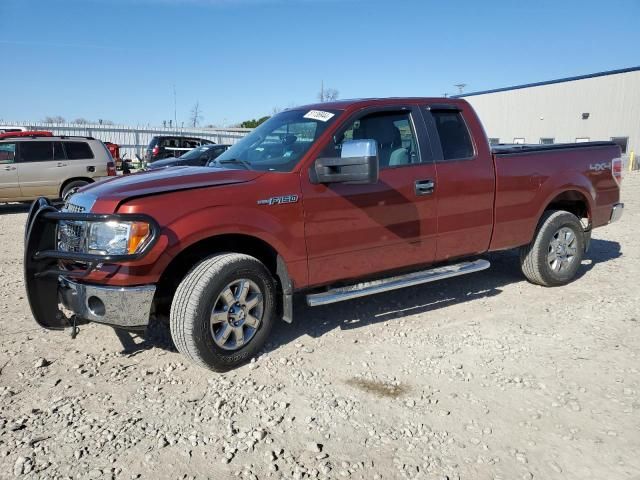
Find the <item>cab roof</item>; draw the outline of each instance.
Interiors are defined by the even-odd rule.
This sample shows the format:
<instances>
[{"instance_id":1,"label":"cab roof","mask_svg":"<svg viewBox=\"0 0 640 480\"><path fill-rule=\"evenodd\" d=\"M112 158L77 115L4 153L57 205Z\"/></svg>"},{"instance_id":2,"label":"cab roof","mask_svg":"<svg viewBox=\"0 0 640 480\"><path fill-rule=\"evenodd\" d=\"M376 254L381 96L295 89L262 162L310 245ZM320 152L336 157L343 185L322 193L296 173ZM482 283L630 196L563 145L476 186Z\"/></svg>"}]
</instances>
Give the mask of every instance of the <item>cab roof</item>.
<instances>
[{"instance_id":1,"label":"cab roof","mask_svg":"<svg viewBox=\"0 0 640 480\"><path fill-rule=\"evenodd\" d=\"M346 110L352 108L362 108L376 106L388 106L406 104L416 104L443 103L455 105L466 103L464 100L448 97L392 97L388 98L373 98L351 99L340 100L328 102L317 103L293 107L289 110L309 109L326 110Z\"/></svg>"}]
</instances>

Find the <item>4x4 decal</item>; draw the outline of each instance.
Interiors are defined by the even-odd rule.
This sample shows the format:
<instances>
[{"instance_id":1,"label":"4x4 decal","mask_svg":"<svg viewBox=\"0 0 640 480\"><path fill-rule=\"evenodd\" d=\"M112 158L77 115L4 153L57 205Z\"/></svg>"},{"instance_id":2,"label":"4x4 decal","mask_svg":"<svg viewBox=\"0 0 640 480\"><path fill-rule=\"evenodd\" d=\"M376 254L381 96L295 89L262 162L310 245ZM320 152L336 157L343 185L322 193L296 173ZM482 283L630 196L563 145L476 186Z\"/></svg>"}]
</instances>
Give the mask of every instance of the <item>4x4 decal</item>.
<instances>
[{"instance_id":1,"label":"4x4 decal","mask_svg":"<svg viewBox=\"0 0 640 480\"><path fill-rule=\"evenodd\" d=\"M603 171L612 169L611 168L611 163L609 162L604 162L600 163L594 163L589 165L589 170L597 172Z\"/></svg>"}]
</instances>

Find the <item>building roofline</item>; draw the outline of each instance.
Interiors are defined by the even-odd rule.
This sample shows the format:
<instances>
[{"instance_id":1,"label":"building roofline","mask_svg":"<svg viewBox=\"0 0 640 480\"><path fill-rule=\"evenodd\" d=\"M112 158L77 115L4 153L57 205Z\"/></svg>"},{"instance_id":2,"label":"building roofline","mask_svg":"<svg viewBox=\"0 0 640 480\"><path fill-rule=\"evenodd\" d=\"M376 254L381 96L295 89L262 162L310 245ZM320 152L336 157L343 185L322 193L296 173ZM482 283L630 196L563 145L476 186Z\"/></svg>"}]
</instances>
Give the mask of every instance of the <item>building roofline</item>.
<instances>
[{"instance_id":1,"label":"building roofline","mask_svg":"<svg viewBox=\"0 0 640 480\"><path fill-rule=\"evenodd\" d=\"M546 81L513 86L475 92L466 93L457 95L452 95L451 98L462 98L479 95L501 92L534 87L579 80L597 77L626 73L640 70L640 66L635 66L635 67L606 71L589 74Z\"/></svg>"}]
</instances>

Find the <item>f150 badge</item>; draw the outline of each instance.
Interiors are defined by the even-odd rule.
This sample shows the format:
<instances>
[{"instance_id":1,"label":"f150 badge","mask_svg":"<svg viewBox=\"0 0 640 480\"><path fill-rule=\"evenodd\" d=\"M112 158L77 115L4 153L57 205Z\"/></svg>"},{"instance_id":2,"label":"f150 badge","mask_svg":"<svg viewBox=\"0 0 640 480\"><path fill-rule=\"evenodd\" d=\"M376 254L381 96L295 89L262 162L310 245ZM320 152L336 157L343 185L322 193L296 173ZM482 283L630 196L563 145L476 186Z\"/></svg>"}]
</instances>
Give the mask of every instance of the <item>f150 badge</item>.
<instances>
[{"instance_id":1,"label":"f150 badge","mask_svg":"<svg viewBox=\"0 0 640 480\"><path fill-rule=\"evenodd\" d=\"M277 196L266 199L258 200L257 205L279 205L292 203L296 203L299 199L298 195L294 194L288 194L290 195Z\"/></svg>"}]
</instances>

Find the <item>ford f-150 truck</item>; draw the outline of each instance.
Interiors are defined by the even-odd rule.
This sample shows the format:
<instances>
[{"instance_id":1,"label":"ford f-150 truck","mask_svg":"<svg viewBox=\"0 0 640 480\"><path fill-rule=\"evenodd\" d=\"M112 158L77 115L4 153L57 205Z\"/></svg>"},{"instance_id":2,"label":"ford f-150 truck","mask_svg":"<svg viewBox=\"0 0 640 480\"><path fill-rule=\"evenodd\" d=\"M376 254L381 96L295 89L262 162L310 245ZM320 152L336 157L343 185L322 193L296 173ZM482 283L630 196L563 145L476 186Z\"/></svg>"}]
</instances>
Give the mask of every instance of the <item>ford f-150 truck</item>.
<instances>
[{"instance_id":1,"label":"ford f-150 truck","mask_svg":"<svg viewBox=\"0 0 640 480\"><path fill-rule=\"evenodd\" d=\"M522 270L528 281L545 286L562 286L574 278L590 241L591 230L619 219L624 209L620 201L621 164L619 147L609 141L574 144L501 146L491 150L480 122L470 105L461 99L401 98L343 101L293 108L273 116L206 167L175 167L109 180L79 189L59 211L44 198L34 202L27 223L24 261L26 289L35 320L46 329L61 329L89 321L127 329L143 329L152 321L168 318L176 348L199 365L222 372L254 356L262 347L277 317L292 322L292 296L302 292L311 307L483 270L490 266L483 253L519 247Z\"/></svg>"}]
</instances>

